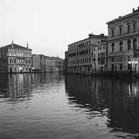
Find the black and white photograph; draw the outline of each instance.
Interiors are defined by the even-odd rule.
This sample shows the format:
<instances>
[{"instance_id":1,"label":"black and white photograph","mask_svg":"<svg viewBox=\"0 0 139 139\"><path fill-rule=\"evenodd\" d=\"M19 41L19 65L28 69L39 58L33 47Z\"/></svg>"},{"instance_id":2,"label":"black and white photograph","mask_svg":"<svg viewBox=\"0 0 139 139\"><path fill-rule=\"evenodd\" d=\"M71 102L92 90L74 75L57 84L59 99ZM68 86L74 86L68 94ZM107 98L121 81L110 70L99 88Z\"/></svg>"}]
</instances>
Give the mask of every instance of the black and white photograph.
<instances>
[{"instance_id":1,"label":"black and white photograph","mask_svg":"<svg viewBox=\"0 0 139 139\"><path fill-rule=\"evenodd\" d=\"M139 139L139 0L0 0L0 139Z\"/></svg>"}]
</instances>

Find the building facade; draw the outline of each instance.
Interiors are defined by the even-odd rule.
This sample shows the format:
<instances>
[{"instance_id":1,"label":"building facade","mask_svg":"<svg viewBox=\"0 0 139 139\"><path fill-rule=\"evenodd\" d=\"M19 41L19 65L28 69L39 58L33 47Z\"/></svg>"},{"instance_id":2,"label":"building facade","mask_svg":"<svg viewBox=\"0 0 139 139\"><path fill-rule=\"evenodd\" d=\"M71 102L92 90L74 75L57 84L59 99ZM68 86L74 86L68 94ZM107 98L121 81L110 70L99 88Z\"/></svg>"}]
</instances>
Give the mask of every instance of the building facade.
<instances>
[{"instance_id":1,"label":"building facade","mask_svg":"<svg viewBox=\"0 0 139 139\"><path fill-rule=\"evenodd\" d=\"M46 72L63 72L63 60L61 58L57 57L48 57L47 55L46 60Z\"/></svg>"},{"instance_id":2,"label":"building facade","mask_svg":"<svg viewBox=\"0 0 139 139\"><path fill-rule=\"evenodd\" d=\"M103 34L97 35L89 34L89 37L83 40L73 43L69 45L68 46L68 66L67 64L68 69L68 73L81 74L88 74L92 73L93 65L92 66L93 59L92 54L93 56L93 51L94 45L96 45L98 41L99 40L108 38Z\"/></svg>"},{"instance_id":3,"label":"building facade","mask_svg":"<svg viewBox=\"0 0 139 139\"><path fill-rule=\"evenodd\" d=\"M56 72L63 72L63 63L64 63L63 59L59 58L60 57L55 57L55 62Z\"/></svg>"},{"instance_id":4,"label":"building facade","mask_svg":"<svg viewBox=\"0 0 139 139\"><path fill-rule=\"evenodd\" d=\"M40 72L40 66L41 68L40 63L40 55L38 54L32 54L32 72Z\"/></svg>"},{"instance_id":5,"label":"building facade","mask_svg":"<svg viewBox=\"0 0 139 139\"><path fill-rule=\"evenodd\" d=\"M5 46L0 48L0 72L6 73L21 72L31 72L31 58L32 50L28 48L28 44L27 43L27 47L25 47L15 44L12 42L12 44Z\"/></svg>"},{"instance_id":6,"label":"building facade","mask_svg":"<svg viewBox=\"0 0 139 139\"><path fill-rule=\"evenodd\" d=\"M46 56L41 54L40 57L40 72L46 72Z\"/></svg>"},{"instance_id":7,"label":"building facade","mask_svg":"<svg viewBox=\"0 0 139 139\"><path fill-rule=\"evenodd\" d=\"M113 20L107 23L108 27L108 63L107 70L110 71L117 71L121 72L126 71L139 71L139 63L138 65L139 59L139 7L136 11L134 8L132 13L131 13Z\"/></svg>"},{"instance_id":8,"label":"building facade","mask_svg":"<svg viewBox=\"0 0 139 139\"><path fill-rule=\"evenodd\" d=\"M48 57L47 55L46 60L46 72L51 72L51 73L56 71L55 60L53 57Z\"/></svg>"},{"instance_id":9,"label":"building facade","mask_svg":"<svg viewBox=\"0 0 139 139\"><path fill-rule=\"evenodd\" d=\"M93 49L93 53L92 58L93 56L92 61L93 73L99 73L106 72L107 60L106 61L107 51L107 38L99 40L98 41L96 45L94 45Z\"/></svg>"}]
</instances>

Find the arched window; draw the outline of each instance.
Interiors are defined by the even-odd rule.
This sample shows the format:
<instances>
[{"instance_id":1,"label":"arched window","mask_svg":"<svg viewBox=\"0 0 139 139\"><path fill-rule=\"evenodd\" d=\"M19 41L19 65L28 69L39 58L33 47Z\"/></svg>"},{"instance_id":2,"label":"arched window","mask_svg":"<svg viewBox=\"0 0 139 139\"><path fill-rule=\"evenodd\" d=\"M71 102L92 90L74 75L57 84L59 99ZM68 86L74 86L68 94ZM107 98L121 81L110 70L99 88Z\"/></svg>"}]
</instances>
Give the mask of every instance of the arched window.
<instances>
[{"instance_id":1,"label":"arched window","mask_svg":"<svg viewBox=\"0 0 139 139\"><path fill-rule=\"evenodd\" d=\"M133 32L136 32L137 27L137 23L135 21L133 24Z\"/></svg>"},{"instance_id":2,"label":"arched window","mask_svg":"<svg viewBox=\"0 0 139 139\"><path fill-rule=\"evenodd\" d=\"M127 26L127 32L130 33L131 29L131 25L129 23Z\"/></svg>"},{"instance_id":3,"label":"arched window","mask_svg":"<svg viewBox=\"0 0 139 139\"><path fill-rule=\"evenodd\" d=\"M123 41L120 41L119 46L120 44L120 52L124 51L123 50Z\"/></svg>"},{"instance_id":4,"label":"arched window","mask_svg":"<svg viewBox=\"0 0 139 139\"><path fill-rule=\"evenodd\" d=\"M12 63L12 59L10 59L10 63Z\"/></svg>"},{"instance_id":5,"label":"arched window","mask_svg":"<svg viewBox=\"0 0 139 139\"><path fill-rule=\"evenodd\" d=\"M128 51L129 50L131 50L131 42L130 38L127 42Z\"/></svg>"},{"instance_id":6,"label":"arched window","mask_svg":"<svg viewBox=\"0 0 139 139\"><path fill-rule=\"evenodd\" d=\"M137 49L137 39L135 39L137 38L133 39L133 50Z\"/></svg>"},{"instance_id":7,"label":"arched window","mask_svg":"<svg viewBox=\"0 0 139 139\"><path fill-rule=\"evenodd\" d=\"M120 26L119 29L119 35L122 35L122 26Z\"/></svg>"},{"instance_id":8,"label":"arched window","mask_svg":"<svg viewBox=\"0 0 139 139\"><path fill-rule=\"evenodd\" d=\"M115 46L113 42L111 46L112 48L112 54L114 52Z\"/></svg>"},{"instance_id":9,"label":"arched window","mask_svg":"<svg viewBox=\"0 0 139 139\"><path fill-rule=\"evenodd\" d=\"M114 28L112 28L111 31L111 37L114 37Z\"/></svg>"}]
</instances>

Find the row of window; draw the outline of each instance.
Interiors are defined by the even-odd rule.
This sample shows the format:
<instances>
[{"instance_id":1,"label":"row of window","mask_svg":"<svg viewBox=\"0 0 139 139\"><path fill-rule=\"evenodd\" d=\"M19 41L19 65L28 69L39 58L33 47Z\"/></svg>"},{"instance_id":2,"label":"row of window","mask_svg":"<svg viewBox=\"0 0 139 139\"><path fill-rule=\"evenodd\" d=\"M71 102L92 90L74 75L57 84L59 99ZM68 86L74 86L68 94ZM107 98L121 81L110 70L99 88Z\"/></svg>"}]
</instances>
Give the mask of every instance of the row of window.
<instances>
[{"instance_id":1,"label":"row of window","mask_svg":"<svg viewBox=\"0 0 139 139\"><path fill-rule=\"evenodd\" d=\"M83 55L91 53L91 49L90 48L88 49L82 50L78 52L77 53L77 57L79 55Z\"/></svg>"},{"instance_id":2,"label":"row of window","mask_svg":"<svg viewBox=\"0 0 139 139\"><path fill-rule=\"evenodd\" d=\"M23 71L21 72L26 71L31 71L31 68L26 67L22 67L22 65L20 68L20 65L17 69L17 67L13 67L9 68L9 72L11 70L13 72L20 72ZM21 68L23 69L20 69Z\"/></svg>"},{"instance_id":3,"label":"row of window","mask_svg":"<svg viewBox=\"0 0 139 139\"><path fill-rule=\"evenodd\" d=\"M24 57L31 57L31 54L29 53L17 52L9 52L9 56L17 56L21 57L19 56Z\"/></svg>"},{"instance_id":4,"label":"row of window","mask_svg":"<svg viewBox=\"0 0 139 139\"><path fill-rule=\"evenodd\" d=\"M22 63L31 64L31 60L27 60L26 58L26 60L20 59L9 59L9 63L11 64Z\"/></svg>"},{"instance_id":5,"label":"row of window","mask_svg":"<svg viewBox=\"0 0 139 139\"><path fill-rule=\"evenodd\" d=\"M137 39L135 39L137 38L133 39L133 50L136 50L137 48ZM127 50L131 50L131 39L130 39L128 40L127 40L126 44L127 42ZM121 53L123 50L124 44L123 46L123 41L120 41L119 44L119 49ZM111 46L112 53L116 51L116 50L115 47L116 49L115 43L112 43Z\"/></svg>"},{"instance_id":6,"label":"row of window","mask_svg":"<svg viewBox=\"0 0 139 139\"><path fill-rule=\"evenodd\" d=\"M91 48L87 49L81 50L77 52L75 52L68 54L68 57L74 57L80 55L85 55L91 53Z\"/></svg>"},{"instance_id":7,"label":"row of window","mask_svg":"<svg viewBox=\"0 0 139 139\"><path fill-rule=\"evenodd\" d=\"M68 64L71 65L80 64L91 63L91 58L89 57L84 58L75 60L72 60L68 61Z\"/></svg>"},{"instance_id":8,"label":"row of window","mask_svg":"<svg viewBox=\"0 0 139 139\"><path fill-rule=\"evenodd\" d=\"M105 64L105 60L99 60L98 63L98 65L104 65Z\"/></svg>"},{"instance_id":9,"label":"row of window","mask_svg":"<svg viewBox=\"0 0 139 139\"><path fill-rule=\"evenodd\" d=\"M123 57L121 56L117 56L119 57L111 57L111 62L123 62Z\"/></svg>"},{"instance_id":10,"label":"row of window","mask_svg":"<svg viewBox=\"0 0 139 139\"><path fill-rule=\"evenodd\" d=\"M91 58L87 57L88 58L77 59L77 64L88 63L92 62L91 61Z\"/></svg>"},{"instance_id":11,"label":"row of window","mask_svg":"<svg viewBox=\"0 0 139 139\"><path fill-rule=\"evenodd\" d=\"M118 56L116 57L111 57L110 60L112 62L123 62L125 60L123 56ZM129 61L131 61L131 56L128 56L127 59Z\"/></svg>"},{"instance_id":12,"label":"row of window","mask_svg":"<svg viewBox=\"0 0 139 139\"><path fill-rule=\"evenodd\" d=\"M98 58L105 58L105 52L101 52L103 53L98 53Z\"/></svg>"},{"instance_id":13,"label":"row of window","mask_svg":"<svg viewBox=\"0 0 139 139\"><path fill-rule=\"evenodd\" d=\"M85 41L87 42L82 42L82 43L71 46L69 46L69 50L74 49L83 48L85 46L89 46L91 43L91 41Z\"/></svg>"},{"instance_id":14,"label":"row of window","mask_svg":"<svg viewBox=\"0 0 139 139\"><path fill-rule=\"evenodd\" d=\"M118 70L122 71L124 66L123 65L123 64L116 65L118 64L114 65L116 64L111 64L111 70L114 71L120 71ZM127 68L130 72L132 69L132 65L131 64L127 64Z\"/></svg>"},{"instance_id":15,"label":"row of window","mask_svg":"<svg viewBox=\"0 0 139 139\"><path fill-rule=\"evenodd\" d=\"M137 30L137 22L134 21L133 23L128 23L124 26L125 25L119 25L118 28L118 32L116 35L116 27L111 28L111 37L113 37L117 35L122 35L124 32L126 27L126 32L124 33L129 33L138 31Z\"/></svg>"},{"instance_id":16,"label":"row of window","mask_svg":"<svg viewBox=\"0 0 139 139\"><path fill-rule=\"evenodd\" d=\"M99 45L98 50L104 50L105 48L105 46L100 46ZM96 48L97 50L97 46L95 49L94 47L94 51L97 51Z\"/></svg>"}]
</instances>

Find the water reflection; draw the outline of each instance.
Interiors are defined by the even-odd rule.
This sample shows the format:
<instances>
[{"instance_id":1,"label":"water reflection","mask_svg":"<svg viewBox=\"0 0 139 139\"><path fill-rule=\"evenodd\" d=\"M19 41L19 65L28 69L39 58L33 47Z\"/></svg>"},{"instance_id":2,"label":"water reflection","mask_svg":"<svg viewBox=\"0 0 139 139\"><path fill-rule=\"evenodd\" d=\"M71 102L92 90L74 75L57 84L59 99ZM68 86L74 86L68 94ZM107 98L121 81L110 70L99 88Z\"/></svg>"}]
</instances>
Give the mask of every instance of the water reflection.
<instances>
[{"instance_id":1,"label":"water reflection","mask_svg":"<svg viewBox=\"0 0 139 139\"><path fill-rule=\"evenodd\" d=\"M42 88L43 86L43 91L45 86L46 89L46 86L50 86L50 84L54 84L53 85L58 82L60 82L62 77L60 75L52 74L11 74L13 75L7 74L0 74L0 102L1 102L5 101L18 103L18 102L30 100L31 96L32 96L32 92L33 90L37 90L39 93L38 89L42 90L41 86Z\"/></svg>"},{"instance_id":2,"label":"water reflection","mask_svg":"<svg viewBox=\"0 0 139 139\"><path fill-rule=\"evenodd\" d=\"M11 75L5 74L1 74L0 77L1 81L0 79L0 97L3 98L9 98L9 102L11 99L11 101L15 100L13 101L20 100L21 102L22 98L26 98L27 96L29 99L30 94L31 86L30 87L31 81L30 76L29 76L22 74L15 74Z\"/></svg>"},{"instance_id":3,"label":"water reflection","mask_svg":"<svg viewBox=\"0 0 139 139\"><path fill-rule=\"evenodd\" d=\"M69 99L69 104L71 105L72 109L77 110L81 109L85 113L87 118L91 120L89 121L93 123L96 121L92 121L97 117L103 117L100 125L97 126L101 126L101 124L108 126L107 127L111 133L116 133L116 134L114 135L119 137L119 133L117 136L117 131L118 132L126 133L130 134L134 134L134 138L135 137L135 133L139 133L139 84L139 80L124 80L105 78L94 78L86 77L74 76L70 75L72 76L67 76L65 81L66 83L67 94ZM120 138L125 138L124 136L120 135Z\"/></svg>"}]
</instances>

